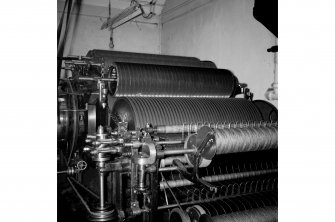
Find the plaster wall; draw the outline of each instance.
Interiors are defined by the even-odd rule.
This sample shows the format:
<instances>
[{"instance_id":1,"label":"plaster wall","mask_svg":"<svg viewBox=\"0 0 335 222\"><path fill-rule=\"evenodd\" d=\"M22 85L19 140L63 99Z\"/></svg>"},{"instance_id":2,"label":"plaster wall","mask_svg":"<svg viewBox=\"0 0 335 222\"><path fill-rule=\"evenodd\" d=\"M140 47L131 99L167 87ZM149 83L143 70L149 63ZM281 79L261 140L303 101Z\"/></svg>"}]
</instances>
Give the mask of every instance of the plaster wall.
<instances>
[{"instance_id":1,"label":"plaster wall","mask_svg":"<svg viewBox=\"0 0 335 222\"><path fill-rule=\"evenodd\" d=\"M241 83L247 83L249 87L254 94L254 99L261 99L266 100L265 93L274 81L274 73L277 69L274 54L267 52L267 49L277 44L277 38L253 17L253 12L254 0L196 0L192 1L186 0L168 0L161 15L162 25L161 43L162 45L162 54L178 55L185 56L195 56L202 60L209 60L214 61L218 68L223 68L231 70L238 78ZM278 101L269 101L276 106Z\"/></svg>"}]
</instances>

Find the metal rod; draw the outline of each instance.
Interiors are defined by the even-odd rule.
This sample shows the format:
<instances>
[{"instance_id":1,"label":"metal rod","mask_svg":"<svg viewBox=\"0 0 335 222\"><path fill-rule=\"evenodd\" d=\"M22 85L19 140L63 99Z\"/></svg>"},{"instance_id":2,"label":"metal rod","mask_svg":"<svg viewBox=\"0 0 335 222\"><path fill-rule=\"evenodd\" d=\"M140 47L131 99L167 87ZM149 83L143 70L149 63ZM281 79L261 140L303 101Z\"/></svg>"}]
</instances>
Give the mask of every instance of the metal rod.
<instances>
[{"instance_id":1,"label":"metal rod","mask_svg":"<svg viewBox=\"0 0 335 222\"><path fill-rule=\"evenodd\" d=\"M139 147L143 145L145 143L137 142L133 142L129 143L124 143L124 146L127 147Z\"/></svg>"},{"instance_id":2,"label":"metal rod","mask_svg":"<svg viewBox=\"0 0 335 222\"><path fill-rule=\"evenodd\" d=\"M139 165L138 169L139 173L138 171L139 175L138 180L138 186L140 189L144 189L145 187L145 166L143 165Z\"/></svg>"},{"instance_id":3,"label":"metal rod","mask_svg":"<svg viewBox=\"0 0 335 222\"><path fill-rule=\"evenodd\" d=\"M78 77L79 80L88 81L99 81L97 80L106 81L117 81L117 79L111 78L102 78L88 77Z\"/></svg>"},{"instance_id":4,"label":"metal rod","mask_svg":"<svg viewBox=\"0 0 335 222\"><path fill-rule=\"evenodd\" d=\"M226 199L222 197L217 197L217 198L201 199L201 200L186 202L177 204L173 204L161 206L158 207L158 210L161 210L175 207L179 207L180 204L180 206L187 205L191 205L199 203L210 202L221 199ZM229 197L233 197L235 196L231 196Z\"/></svg>"},{"instance_id":5,"label":"metal rod","mask_svg":"<svg viewBox=\"0 0 335 222\"><path fill-rule=\"evenodd\" d=\"M105 191L104 190L104 173L99 173L100 185L100 208L103 209L105 207L104 202L105 202L104 195Z\"/></svg>"},{"instance_id":6,"label":"metal rod","mask_svg":"<svg viewBox=\"0 0 335 222\"><path fill-rule=\"evenodd\" d=\"M74 110L66 109L62 109L64 110L60 110L58 111L71 112L84 112L88 110L84 109L80 109Z\"/></svg>"},{"instance_id":7,"label":"metal rod","mask_svg":"<svg viewBox=\"0 0 335 222\"><path fill-rule=\"evenodd\" d=\"M178 170L178 167L174 166L173 167L169 167L159 168L159 172L164 172ZM184 166L187 168L193 168L193 166L187 165Z\"/></svg>"},{"instance_id":8,"label":"metal rod","mask_svg":"<svg viewBox=\"0 0 335 222\"><path fill-rule=\"evenodd\" d=\"M113 154L117 153L117 150L114 148L109 148L107 149L101 149L95 150L91 152L92 154L101 153L109 153Z\"/></svg>"},{"instance_id":9,"label":"metal rod","mask_svg":"<svg viewBox=\"0 0 335 222\"><path fill-rule=\"evenodd\" d=\"M236 197L241 197L250 195L250 193L248 194L240 194L225 196L218 197L212 198L206 198L208 199L201 198L201 199L188 202L185 202L176 204L172 204L168 205L160 206L156 209L161 210L162 210L170 208L182 206L187 205L191 205L208 202L212 202L217 200L221 200L228 199ZM264 193L270 193L268 192L260 192L257 194Z\"/></svg>"},{"instance_id":10,"label":"metal rod","mask_svg":"<svg viewBox=\"0 0 335 222\"><path fill-rule=\"evenodd\" d=\"M72 93L71 92L67 92L65 93L61 93L57 94L60 96L69 95L74 95L83 96L84 94L85 93L80 93L76 92ZM69 80L67 79L60 79L63 80Z\"/></svg>"},{"instance_id":11,"label":"metal rod","mask_svg":"<svg viewBox=\"0 0 335 222\"><path fill-rule=\"evenodd\" d=\"M174 155L189 154L195 153L198 150L196 149L175 149L173 150L166 150L162 151L164 155Z\"/></svg>"},{"instance_id":12,"label":"metal rod","mask_svg":"<svg viewBox=\"0 0 335 222\"><path fill-rule=\"evenodd\" d=\"M201 177L202 180L209 182L215 182L229 180L256 176L273 173L277 173L279 171L276 169L271 169L267 170L251 171L245 172L226 174L224 174L208 176ZM177 187L181 187L193 185L194 183L186 179L182 179L180 180L176 180L164 181L160 182L160 188L161 190L167 187L168 186L172 188Z\"/></svg>"},{"instance_id":13,"label":"metal rod","mask_svg":"<svg viewBox=\"0 0 335 222\"><path fill-rule=\"evenodd\" d=\"M182 133L187 132L191 133L192 132L196 132L199 128L203 126L205 124L196 125L185 124L183 125L163 125L154 127L154 130L158 133Z\"/></svg>"},{"instance_id":14,"label":"metal rod","mask_svg":"<svg viewBox=\"0 0 335 222\"><path fill-rule=\"evenodd\" d=\"M185 142L182 140L177 140L175 141L159 141L154 143L157 145L166 145L181 144ZM125 148L126 147L139 147L143 145L145 143L140 142L136 141L138 142L124 143Z\"/></svg>"},{"instance_id":15,"label":"metal rod","mask_svg":"<svg viewBox=\"0 0 335 222\"><path fill-rule=\"evenodd\" d=\"M178 140L180 141L160 141L156 142L156 145L166 145L181 144L185 142L182 140Z\"/></svg>"},{"instance_id":16,"label":"metal rod","mask_svg":"<svg viewBox=\"0 0 335 222\"><path fill-rule=\"evenodd\" d=\"M66 57L57 57L57 60L62 60L66 61L71 60L77 60L75 61L84 59L87 60L91 60L92 58L93 57L79 56L68 56Z\"/></svg>"}]
</instances>

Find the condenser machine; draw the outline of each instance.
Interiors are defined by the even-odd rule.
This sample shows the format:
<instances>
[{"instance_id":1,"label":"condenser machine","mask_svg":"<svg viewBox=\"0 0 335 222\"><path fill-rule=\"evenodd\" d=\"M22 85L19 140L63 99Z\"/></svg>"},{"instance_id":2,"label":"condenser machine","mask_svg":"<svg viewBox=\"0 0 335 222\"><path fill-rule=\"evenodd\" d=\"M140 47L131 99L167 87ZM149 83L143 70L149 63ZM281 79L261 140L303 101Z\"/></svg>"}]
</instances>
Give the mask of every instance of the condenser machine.
<instances>
[{"instance_id":1,"label":"condenser machine","mask_svg":"<svg viewBox=\"0 0 335 222\"><path fill-rule=\"evenodd\" d=\"M213 62L200 60L193 57L172 56L99 50L91 50L84 56L71 56L62 58L64 74L57 80L57 109L58 213L58 221L85 221L202 222L235 221L277 221L278 186L278 113L276 107L264 100L253 100L253 94L230 70L217 68Z\"/></svg>"}]
</instances>

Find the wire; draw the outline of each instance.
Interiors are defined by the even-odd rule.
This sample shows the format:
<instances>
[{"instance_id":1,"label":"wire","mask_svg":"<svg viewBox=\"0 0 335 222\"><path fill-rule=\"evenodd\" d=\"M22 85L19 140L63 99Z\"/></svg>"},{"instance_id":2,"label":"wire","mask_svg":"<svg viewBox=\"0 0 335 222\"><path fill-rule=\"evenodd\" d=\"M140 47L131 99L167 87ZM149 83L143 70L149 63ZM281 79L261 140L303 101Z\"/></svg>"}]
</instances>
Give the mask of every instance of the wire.
<instances>
[{"instance_id":1,"label":"wire","mask_svg":"<svg viewBox=\"0 0 335 222\"><path fill-rule=\"evenodd\" d=\"M88 212L93 214L95 213L91 211L88 205L78 191L75 187L72 182L68 177L67 179L71 186L73 190L74 190L78 197L80 199L82 203L85 207Z\"/></svg>"},{"instance_id":2,"label":"wire","mask_svg":"<svg viewBox=\"0 0 335 222\"><path fill-rule=\"evenodd\" d=\"M89 189L73 178L71 178L74 182L85 190L93 196L98 199L101 198L99 196Z\"/></svg>"},{"instance_id":3,"label":"wire","mask_svg":"<svg viewBox=\"0 0 335 222\"><path fill-rule=\"evenodd\" d=\"M68 4L68 0L66 0L65 5L64 3L64 7L61 18L60 19L59 24L57 30L57 48L59 45L60 38L63 22L64 16L67 4Z\"/></svg>"},{"instance_id":4,"label":"wire","mask_svg":"<svg viewBox=\"0 0 335 222\"><path fill-rule=\"evenodd\" d=\"M167 184L167 185L176 202L179 208L183 211L183 210L179 202L173 192L168 183ZM163 175L161 171L161 175L164 180L165 181L166 181L164 176Z\"/></svg>"},{"instance_id":5,"label":"wire","mask_svg":"<svg viewBox=\"0 0 335 222\"><path fill-rule=\"evenodd\" d=\"M73 112L73 129L72 139L70 145L70 153L68 159L67 165L69 165L70 161L71 161L71 157L76 143L77 137L77 127L78 121L77 116L77 112ZM72 95L72 105L74 110L77 110L77 100L76 95ZM67 83L68 81L70 92L73 93L74 93L71 82L69 79L66 79Z\"/></svg>"},{"instance_id":6,"label":"wire","mask_svg":"<svg viewBox=\"0 0 335 222\"><path fill-rule=\"evenodd\" d=\"M72 0L69 0L68 5L67 14L67 18L65 26L65 31L63 37L61 41L59 40L60 41L60 45L57 45L58 49L57 53L57 57L62 58L63 56L65 46L67 35L69 28L69 19L71 11L72 5ZM57 61L57 87L58 87L60 76L62 63L62 59L58 60Z\"/></svg>"},{"instance_id":7,"label":"wire","mask_svg":"<svg viewBox=\"0 0 335 222\"><path fill-rule=\"evenodd\" d=\"M85 207L88 212L92 215L101 216L102 213L96 213L91 211L88 205L84 199L80 194L76 188L75 187L71 180L68 177L67 179L70 184L72 188L75 192L78 197L81 201L82 203ZM111 212L106 212L106 214L110 213Z\"/></svg>"}]
</instances>

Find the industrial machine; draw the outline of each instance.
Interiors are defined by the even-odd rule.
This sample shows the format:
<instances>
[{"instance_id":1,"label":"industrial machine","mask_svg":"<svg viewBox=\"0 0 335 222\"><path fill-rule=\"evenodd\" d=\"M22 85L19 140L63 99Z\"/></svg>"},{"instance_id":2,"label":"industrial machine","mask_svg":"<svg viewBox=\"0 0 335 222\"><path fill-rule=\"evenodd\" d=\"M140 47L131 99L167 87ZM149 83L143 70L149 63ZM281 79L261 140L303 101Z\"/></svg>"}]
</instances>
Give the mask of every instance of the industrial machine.
<instances>
[{"instance_id":1,"label":"industrial machine","mask_svg":"<svg viewBox=\"0 0 335 222\"><path fill-rule=\"evenodd\" d=\"M218 68L211 61L201 61L197 58L98 50L90 50L86 56L63 57L65 74L58 81L58 114L57 118L58 146L58 221L152 221L180 222L237 221L277 221L277 201L278 179L277 164L278 136L277 109L266 101L258 100L253 101L253 95L245 84L241 84L231 71Z\"/></svg>"}]
</instances>

